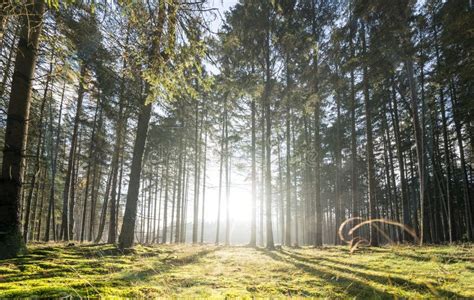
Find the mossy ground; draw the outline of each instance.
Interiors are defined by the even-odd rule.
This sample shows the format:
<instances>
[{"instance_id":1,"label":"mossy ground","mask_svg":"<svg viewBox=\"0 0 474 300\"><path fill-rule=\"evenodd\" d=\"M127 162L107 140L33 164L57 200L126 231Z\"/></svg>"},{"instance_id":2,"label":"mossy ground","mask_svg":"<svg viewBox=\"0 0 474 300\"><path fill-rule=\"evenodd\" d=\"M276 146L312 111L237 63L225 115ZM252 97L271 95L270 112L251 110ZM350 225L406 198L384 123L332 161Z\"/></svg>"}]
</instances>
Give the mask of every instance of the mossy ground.
<instances>
[{"instance_id":1,"label":"mossy ground","mask_svg":"<svg viewBox=\"0 0 474 300\"><path fill-rule=\"evenodd\" d=\"M192 246L184 245L137 246L131 253L125 254L110 245L95 245L67 246L59 244L38 244L29 246L29 253L19 258L0 261L0 297L88 297L154 297L161 296L228 297L292 296L377 298L406 297L474 297L474 249L473 245L425 247L421 248L405 246L363 249L351 255L345 247L304 248L300 249L285 248L273 251L243 247Z\"/></svg>"}]
</instances>

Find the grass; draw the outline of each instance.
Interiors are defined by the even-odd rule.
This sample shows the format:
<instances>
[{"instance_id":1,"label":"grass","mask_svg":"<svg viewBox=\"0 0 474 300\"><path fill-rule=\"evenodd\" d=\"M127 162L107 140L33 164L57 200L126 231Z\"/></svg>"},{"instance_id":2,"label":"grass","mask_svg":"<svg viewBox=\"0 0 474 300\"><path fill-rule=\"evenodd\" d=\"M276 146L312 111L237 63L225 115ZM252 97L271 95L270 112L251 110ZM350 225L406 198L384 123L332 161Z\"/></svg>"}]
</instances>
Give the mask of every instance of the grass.
<instances>
[{"instance_id":1,"label":"grass","mask_svg":"<svg viewBox=\"0 0 474 300\"><path fill-rule=\"evenodd\" d=\"M273 251L241 247L228 247L179 245L139 246L125 255L111 245L94 245L68 246L60 244L37 244L29 246L29 254L18 258L0 261L0 298L13 297L139 297L177 296L182 297L279 297L288 296L382 298L405 297L474 297L474 249L473 245L455 246L430 246L421 248L404 246L363 249L351 255L346 247L303 248L299 249L285 248Z\"/></svg>"}]
</instances>

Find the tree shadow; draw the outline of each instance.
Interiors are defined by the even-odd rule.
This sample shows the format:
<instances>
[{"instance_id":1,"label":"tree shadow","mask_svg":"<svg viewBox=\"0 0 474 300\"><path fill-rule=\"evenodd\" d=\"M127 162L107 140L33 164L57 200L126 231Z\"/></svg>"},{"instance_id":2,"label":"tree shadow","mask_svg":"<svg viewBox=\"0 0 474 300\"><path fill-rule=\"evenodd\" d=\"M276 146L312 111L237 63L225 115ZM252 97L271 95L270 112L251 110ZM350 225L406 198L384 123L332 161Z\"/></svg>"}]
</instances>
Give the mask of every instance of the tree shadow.
<instances>
[{"instance_id":1,"label":"tree shadow","mask_svg":"<svg viewBox=\"0 0 474 300\"><path fill-rule=\"evenodd\" d=\"M369 286L360 279L355 279L346 275L319 269L317 268L293 259L277 251L269 251L265 249L259 249L263 254L277 261L289 263L308 274L312 276L317 277L325 281L327 285L334 286L343 293L353 297L372 298L375 296L379 298L383 298L385 299L392 298L394 296L382 290Z\"/></svg>"},{"instance_id":2,"label":"tree shadow","mask_svg":"<svg viewBox=\"0 0 474 300\"><path fill-rule=\"evenodd\" d=\"M417 261L421 261L426 262L431 261L435 261L446 264L450 264L462 262L474 262L474 258L470 257L465 257L457 255L452 255L444 253L437 253L439 254L433 253L420 253L416 255L412 254L402 253L397 252L396 255L405 258Z\"/></svg>"},{"instance_id":3,"label":"tree shadow","mask_svg":"<svg viewBox=\"0 0 474 300\"><path fill-rule=\"evenodd\" d=\"M346 268L353 265L332 260L328 260L325 258L320 258L320 260L324 265L340 272L345 272L357 275L358 277L365 278L371 281L386 285L387 284L395 285L398 287L403 287L404 289L415 290L425 293L431 293L435 296L454 297L461 297L458 294L435 287L430 284L422 284L413 282L405 279L395 274L391 273L384 276L384 275L369 274L364 272L352 269L349 270ZM311 263L309 259L290 253L285 253L289 256L304 263ZM382 272L387 273L388 270L381 271L379 268L371 268L366 265L363 269L369 271Z\"/></svg>"},{"instance_id":4,"label":"tree shadow","mask_svg":"<svg viewBox=\"0 0 474 300\"><path fill-rule=\"evenodd\" d=\"M355 267L370 271L381 272L381 269L375 269L365 265L359 264L347 263L321 257L307 257L288 251L272 252L261 250L265 255L269 256L273 259L290 263L306 272L310 274L324 279L330 284L344 289L347 294L354 296L373 297L374 293L378 296L383 298L397 296L367 284L367 281L383 285L392 285L405 291L414 290L435 296L450 297L462 297L459 294L439 288L435 287L428 283L423 284L412 282L392 273L386 276L375 274L371 274L361 271L352 269ZM318 268L315 264L319 264L327 269ZM339 277L344 278L344 283L337 279Z\"/></svg>"},{"instance_id":5,"label":"tree shadow","mask_svg":"<svg viewBox=\"0 0 474 300\"><path fill-rule=\"evenodd\" d=\"M205 249L192 254L181 257L168 255L169 256L157 261L150 265L148 269L134 272L127 273L120 277L120 279L127 281L142 280L146 280L148 277L168 272L176 268L197 263L201 259L206 256L221 249L221 247L214 247L209 249Z\"/></svg>"}]
</instances>

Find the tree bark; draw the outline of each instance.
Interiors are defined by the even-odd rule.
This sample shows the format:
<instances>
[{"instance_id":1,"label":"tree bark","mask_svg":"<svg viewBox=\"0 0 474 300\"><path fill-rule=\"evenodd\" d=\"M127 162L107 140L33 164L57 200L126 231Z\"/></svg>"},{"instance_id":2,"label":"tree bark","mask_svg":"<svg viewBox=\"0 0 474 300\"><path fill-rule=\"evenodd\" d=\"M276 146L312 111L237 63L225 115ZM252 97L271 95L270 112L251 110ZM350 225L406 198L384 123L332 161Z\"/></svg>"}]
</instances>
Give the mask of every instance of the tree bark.
<instances>
[{"instance_id":1,"label":"tree bark","mask_svg":"<svg viewBox=\"0 0 474 300\"><path fill-rule=\"evenodd\" d=\"M72 180L73 175L75 158L77 143L79 125L82 108L82 104L84 96L85 90L83 81L86 74L86 65L83 61L81 67L77 99L76 106L76 112L74 120L74 124L69 154L68 159L68 165L66 174L64 187L63 194L63 202L62 219L60 236L63 240L67 241L71 238L73 238L69 236L69 224L74 222L70 217L69 209L71 209L71 205L75 199L70 199Z\"/></svg>"},{"instance_id":2,"label":"tree bark","mask_svg":"<svg viewBox=\"0 0 474 300\"><path fill-rule=\"evenodd\" d=\"M369 220L376 219L376 198L374 154L373 138L372 119L372 112L370 100L368 70L367 62L364 62L363 69L363 88L365 109L366 123L367 153L368 189L368 215ZM370 244L373 246L378 246L378 240L377 235L373 228L372 224L369 224L369 232ZM362 31L361 31L364 57L367 57L366 42L365 24L362 24Z\"/></svg>"},{"instance_id":3,"label":"tree bark","mask_svg":"<svg viewBox=\"0 0 474 300\"><path fill-rule=\"evenodd\" d=\"M419 235L420 245L423 245L424 239L424 225L425 221L424 219L425 205L424 201L425 197L425 164L423 138L423 130L420 124L418 112L418 100L414 75L413 67L413 63L409 58L405 63L411 94L410 101L411 106L414 130L415 138L415 143L417 158L417 165L419 188L420 211L419 218L419 222L420 226Z\"/></svg>"},{"instance_id":4,"label":"tree bark","mask_svg":"<svg viewBox=\"0 0 474 300\"><path fill-rule=\"evenodd\" d=\"M90 143L88 151L88 164L86 172L86 185L84 195L84 201L83 205L81 229L80 241L81 243L84 241L86 222L87 209L88 195L89 197L90 177L91 169L93 162L94 150L96 143L95 144L96 136L95 138L96 132L96 123L98 112L100 105L100 98L96 107L94 118L93 125Z\"/></svg>"},{"instance_id":5,"label":"tree bark","mask_svg":"<svg viewBox=\"0 0 474 300\"><path fill-rule=\"evenodd\" d=\"M204 154L203 161L204 159L203 174L202 197L202 210L201 217L202 215L201 222L201 230L200 243L203 244L204 240L205 211L206 189L206 181L207 161L207 146L208 132L206 128L206 125L204 124L205 135L204 142Z\"/></svg>"},{"instance_id":6,"label":"tree bark","mask_svg":"<svg viewBox=\"0 0 474 300\"><path fill-rule=\"evenodd\" d=\"M27 142L28 124L31 98L32 82L38 54L37 49L41 32L44 9L44 2L40 0L28 1L28 15L22 18L22 27L19 39L17 55L14 71L9 105L7 113L7 122L5 134L5 144L3 152L2 174L0 180L0 258L14 257L20 253L24 246L21 235L20 222L20 204L22 192L24 165L24 153Z\"/></svg>"}]
</instances>

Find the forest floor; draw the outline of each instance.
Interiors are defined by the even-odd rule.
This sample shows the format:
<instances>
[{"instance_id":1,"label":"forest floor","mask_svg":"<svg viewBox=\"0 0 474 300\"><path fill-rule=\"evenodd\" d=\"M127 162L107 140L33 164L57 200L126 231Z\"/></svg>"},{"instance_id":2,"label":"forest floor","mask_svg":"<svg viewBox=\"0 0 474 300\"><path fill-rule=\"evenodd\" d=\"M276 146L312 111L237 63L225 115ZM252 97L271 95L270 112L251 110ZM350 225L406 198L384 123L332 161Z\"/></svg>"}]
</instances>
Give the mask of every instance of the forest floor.
<instances>
[{"instance_id":1,"label":"forest floor","mask_svg":"<svg viewBox=\"0 0 474 300\"><path fill-rule=\"evenodd\" d=\"M243 297L294 296L379 298L408 297L474 297L474 245L413 247L407 246L396 246L366 249L350 254L347 247L302 248L298 249L286 248L270 251L245 247L229 247L178 245L137 246L129 254L123 254L112 245L91 245L69 246L61 244L34 244L29 247L29 253L18 258L0 261L0 298L11 297L111 297L115 296L136 297L176 296L183 297Z\"/></svg>"}]
</instances>

